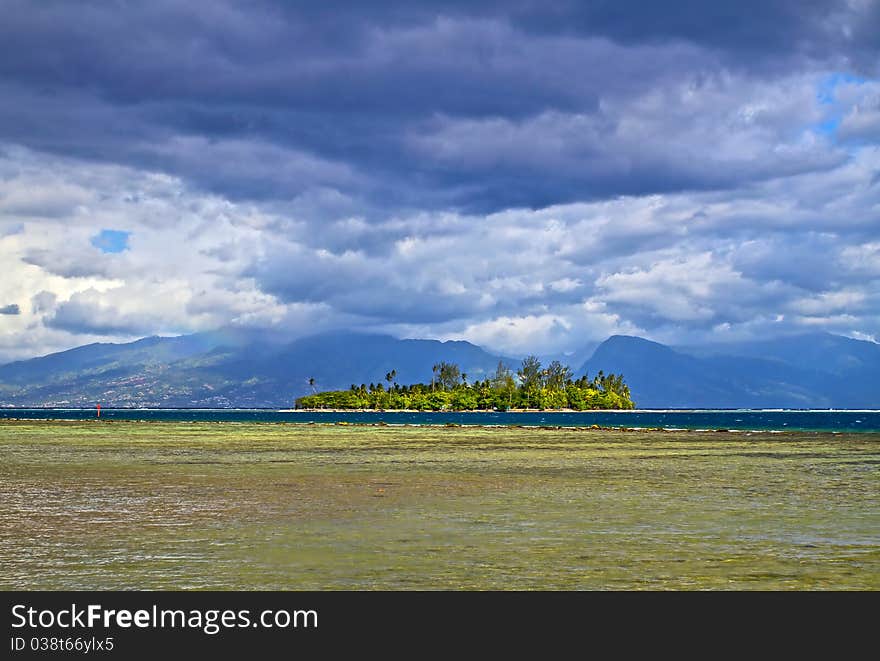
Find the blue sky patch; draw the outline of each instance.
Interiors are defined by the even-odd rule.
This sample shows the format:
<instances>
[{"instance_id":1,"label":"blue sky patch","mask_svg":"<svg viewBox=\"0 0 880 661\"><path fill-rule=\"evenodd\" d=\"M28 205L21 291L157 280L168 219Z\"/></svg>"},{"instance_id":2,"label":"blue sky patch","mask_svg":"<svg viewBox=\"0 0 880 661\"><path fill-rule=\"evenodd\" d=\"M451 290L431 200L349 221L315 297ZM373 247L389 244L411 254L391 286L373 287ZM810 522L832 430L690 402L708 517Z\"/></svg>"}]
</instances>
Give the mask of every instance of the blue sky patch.
<instances>
[{"instance_id":1,"label":"blue sky patch","mask_svg":"<svg viewBox=\"0 0 880 661\"><path fill-rule=\"evenodd\" d=\"M836 72L827 76L819 83L817 93L817 98L821 104L830 104L834 103L836 89L840 84L853 83L861 85L868 81L865 78L844 72Z\"/></svg>"},{"instance_id":2,"label":"blue sky patch","mask_svg":"<svg viewBox=\"0 0 880 661\"><path fill-rule=\"evenodd\" d=\"M839 85L851 83L861 85L865 83L867 79L844 72L836 72L823 78L818 85L816 95L817 99L821 105L826 107L826 119L812 127L815 132L829 137L833 140L841 122L845 109L837 105L836 90Z\"/></svg>"},{"instance_id":3,"label":"blue sky patch","mask_svg":"<svg viewBox=\"0 0 880 661\"><path fill-rule=\"evenodd\" d=\"M130 232L117 230L103 229L100 233L94 236L91 240L91 244L105 253L120 253L127 249Z\"/></svg>"}]
</instances>

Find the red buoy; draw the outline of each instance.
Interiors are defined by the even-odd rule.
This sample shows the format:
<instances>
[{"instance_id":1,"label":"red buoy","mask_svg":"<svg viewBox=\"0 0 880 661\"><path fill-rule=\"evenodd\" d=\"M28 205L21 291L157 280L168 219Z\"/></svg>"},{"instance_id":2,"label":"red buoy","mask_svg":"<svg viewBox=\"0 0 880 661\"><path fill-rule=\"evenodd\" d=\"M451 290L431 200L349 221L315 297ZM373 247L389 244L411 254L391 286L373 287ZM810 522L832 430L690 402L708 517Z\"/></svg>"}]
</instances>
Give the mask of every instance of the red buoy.
<instances>
[{"instance_id":1,"label":"red buoy","mask_svg":"<svg viewBox=\"0 0 880 661\"><path fill-rule=\"evenodd\" d=\"M100 418L101 411L101 407L100 404L97 404L97 418Z\"/></svg>"}]
</instances>

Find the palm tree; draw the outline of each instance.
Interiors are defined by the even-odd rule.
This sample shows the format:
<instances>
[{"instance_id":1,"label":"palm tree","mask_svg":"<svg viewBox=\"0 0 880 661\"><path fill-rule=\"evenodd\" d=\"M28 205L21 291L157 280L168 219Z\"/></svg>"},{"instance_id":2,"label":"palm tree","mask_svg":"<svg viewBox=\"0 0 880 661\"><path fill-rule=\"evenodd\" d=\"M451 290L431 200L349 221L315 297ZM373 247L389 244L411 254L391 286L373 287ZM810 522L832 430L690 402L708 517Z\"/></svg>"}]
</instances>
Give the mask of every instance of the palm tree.
<instances>
[{"instance_id":1,"label":"palm tree","mask_svg":"<svg viewBox=\"0 0 880 661\"><path fill-rule=\"evenodd\" d=\"M389 389L388 387L389 392L391 391L393 382L396 377L396 371L397 370L393 369L388 373L386 374L385 378L389 383Z\"/></svg>"}]
</instances>

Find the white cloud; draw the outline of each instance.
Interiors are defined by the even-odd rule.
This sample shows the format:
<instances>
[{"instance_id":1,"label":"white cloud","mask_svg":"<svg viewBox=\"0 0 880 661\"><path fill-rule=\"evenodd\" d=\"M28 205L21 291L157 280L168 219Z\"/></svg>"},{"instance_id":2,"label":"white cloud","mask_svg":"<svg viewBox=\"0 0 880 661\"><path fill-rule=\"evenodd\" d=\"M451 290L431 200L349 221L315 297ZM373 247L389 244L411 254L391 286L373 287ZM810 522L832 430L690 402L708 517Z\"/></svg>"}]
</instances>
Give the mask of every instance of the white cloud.
<instances>
[{"instance_id":1,"label":"white cloud","mask_svg":"<svg viewBox=\"0 0 880 661\"><path fill-rule=\"evenodd\" d=\"M832 312L845 311L856 311L863 307L867 296L861 291L841 291L827 292L795 300L790 303L791 309L802 314L811 315L827 314Z\"/></svg>"},{"instance_id":2,"label":"white cloud","mask_svg":"<svg viewBox=\"0 0 880 661\"><path fill-rule=\"evenodd\" d=\"M727 191L622 197L606 201L556 205L539 210L513 209L486 215L422 211L369 220L356 216L330 220L288 214L276 203L240 203L196 190L167 175L48 156L15 148L0 159L3 199L22 201L27 191L56 187L65 192L56 206L33 204L26 219L8 210L0 214L0 256L5 264L0 300L19 305L22 314L0 319L0 359L31 355L99 339L120 340L155 333L189 332L229 324L284 327L293 336L342 326L395 332L404 335L467 339L510 354L577 351L583 344L616 333L638 334L669 342L751 337L786 328L821 327L838 331L874 333L880 304L880 248L866 237L880 222L878 188L870 182L880 160L877 150L864 146L848 162L825 174L806 173ZM129 250L107 255L92 246L89 239L102 228L130 231Z\"/></svg>"},{"instance_id":3,"label":"white cloud","mask_svg":"<svg viewBox=\"0 0 880 661\"><path fill-rule=\"evenodd\" d=\"M651 315L675 322L706 321L718 317L715 308L721 301L721 295L732 290L740 290L747 285L740 274L734 271L729 264L717 259L710 251L696 254L663 259L652 263L646 268L639 268L601 276L597 281L601 298L606 302L623 304L647 311Z\"/></svg>"}]
</instances>

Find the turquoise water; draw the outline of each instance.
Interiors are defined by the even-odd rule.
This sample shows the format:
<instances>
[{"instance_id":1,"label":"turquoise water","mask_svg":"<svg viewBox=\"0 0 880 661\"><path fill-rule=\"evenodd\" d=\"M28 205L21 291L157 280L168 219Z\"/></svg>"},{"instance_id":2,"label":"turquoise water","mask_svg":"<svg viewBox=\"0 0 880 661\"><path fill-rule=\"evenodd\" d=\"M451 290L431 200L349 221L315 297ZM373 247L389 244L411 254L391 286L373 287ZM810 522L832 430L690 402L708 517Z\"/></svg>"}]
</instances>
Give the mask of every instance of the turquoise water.
<instances>
[{"instance_id":1,"label":"turquoise water","mask_svg":"<svg viewBox=\"0 0 880 661\"><path fill-rule=\"evenodd\" d=\"M101 409L101 418L107 420L136 420L186 422L249 422L328 423L347 422L352 424L377 423L408 425L437 425L452 424L467 425L588 427L594 425L606 427L653 428L677 429L850 432L880 432L880 410L861 411L843 410L670 410L506 413L502 412L296 412L259 409L110 409ZM82 420L96 417L95 409L9 409L0 409L0 419L61 419Z\"/></svg>"}]
</instances>

